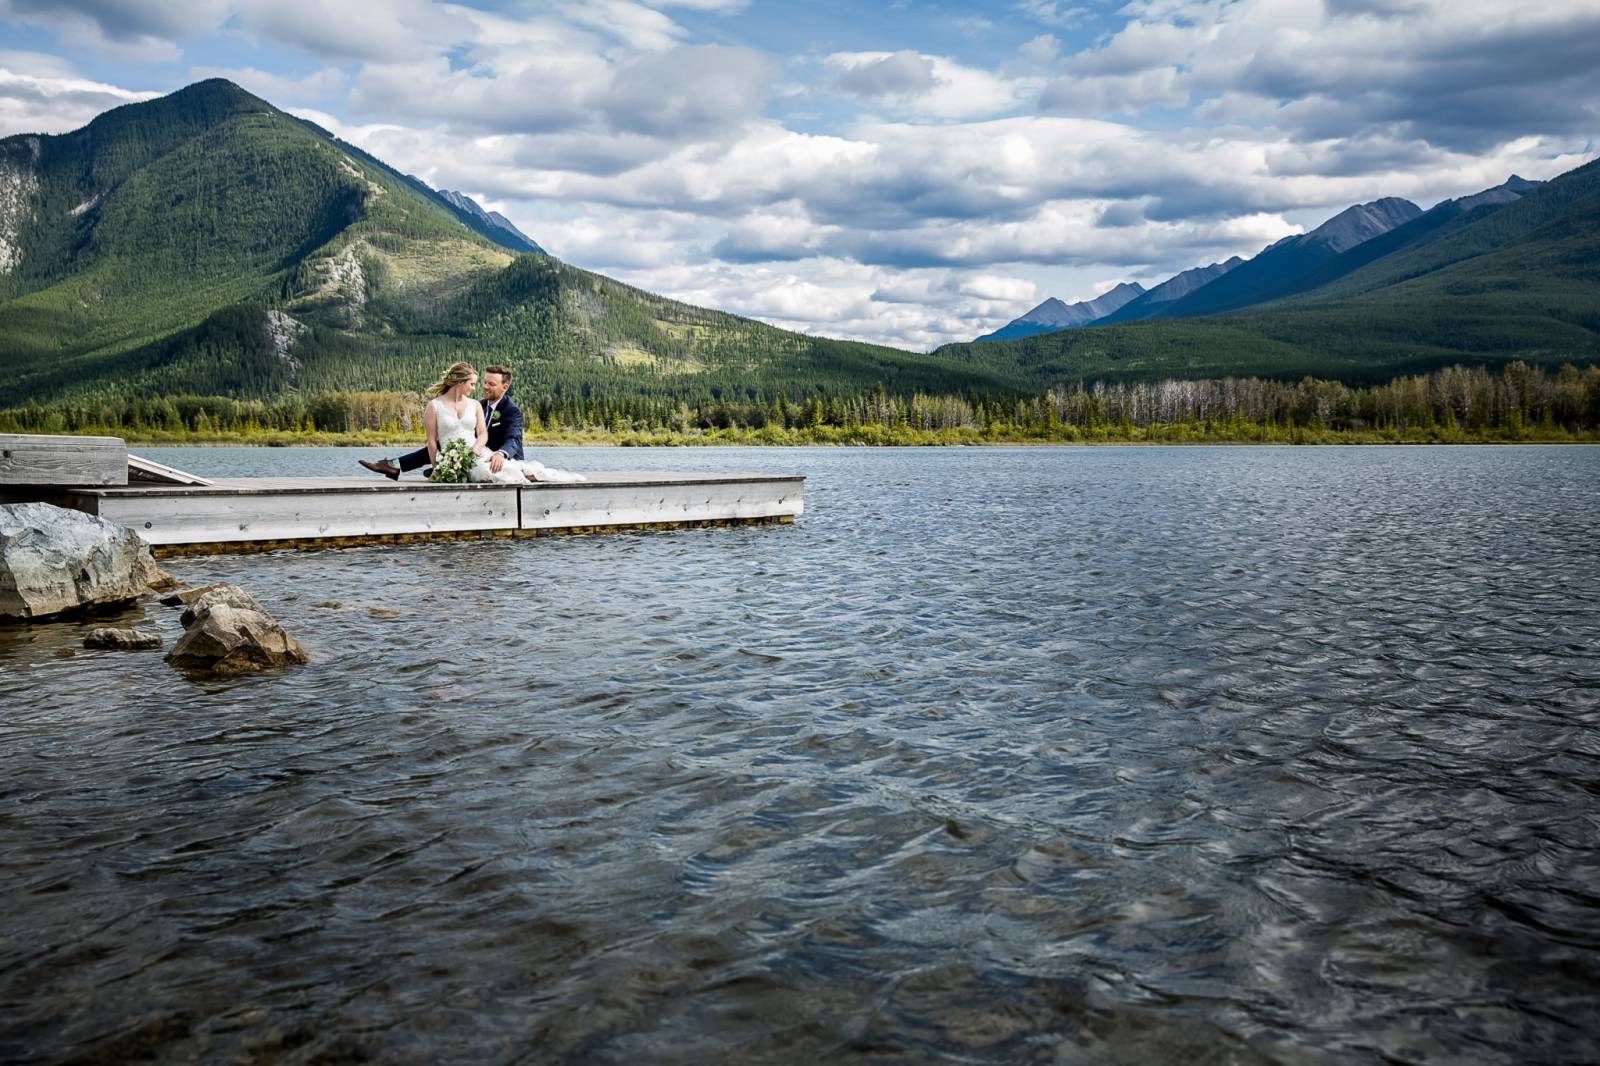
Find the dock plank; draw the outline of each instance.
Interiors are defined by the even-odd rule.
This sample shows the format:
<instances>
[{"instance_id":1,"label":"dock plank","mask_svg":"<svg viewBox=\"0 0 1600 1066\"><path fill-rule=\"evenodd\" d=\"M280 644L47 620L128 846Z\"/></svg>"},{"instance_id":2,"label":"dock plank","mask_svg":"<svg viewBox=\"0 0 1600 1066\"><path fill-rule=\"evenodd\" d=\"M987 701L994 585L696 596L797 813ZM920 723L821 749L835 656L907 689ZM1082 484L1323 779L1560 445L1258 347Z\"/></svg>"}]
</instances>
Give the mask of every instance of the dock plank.
<instances>
[{"instance_id":1,"label":"dock plank","mask_svg":"<svg viewBox=\"0 0 1600 1066\"><path fill-rule=\"evenodd\" d=\"M126 443L119 438L16 434L0 434L0 486L123 486L129 481Z\"/></svg>"}]
</instances>

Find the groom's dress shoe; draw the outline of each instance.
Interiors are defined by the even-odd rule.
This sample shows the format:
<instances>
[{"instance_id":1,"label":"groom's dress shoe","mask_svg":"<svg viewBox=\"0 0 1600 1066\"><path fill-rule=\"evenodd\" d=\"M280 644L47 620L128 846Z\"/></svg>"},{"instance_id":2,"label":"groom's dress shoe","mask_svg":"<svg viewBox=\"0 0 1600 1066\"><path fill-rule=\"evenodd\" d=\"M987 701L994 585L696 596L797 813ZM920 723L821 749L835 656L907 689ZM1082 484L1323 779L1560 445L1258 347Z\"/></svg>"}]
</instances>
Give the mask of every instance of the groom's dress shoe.
<instances>
[{"instance_id":1,"label":"groom's dress shoe","mask_svg":"<svg viewBox=\"0 0 1600 1066\"><path fill-rule=\"evenodd\" d=\"M360 465L371 471L381 474L393 480L398 480L401 471L386 459L381 459L375 462L362 459L358 461Z\"/></svg>"}]
</instances>

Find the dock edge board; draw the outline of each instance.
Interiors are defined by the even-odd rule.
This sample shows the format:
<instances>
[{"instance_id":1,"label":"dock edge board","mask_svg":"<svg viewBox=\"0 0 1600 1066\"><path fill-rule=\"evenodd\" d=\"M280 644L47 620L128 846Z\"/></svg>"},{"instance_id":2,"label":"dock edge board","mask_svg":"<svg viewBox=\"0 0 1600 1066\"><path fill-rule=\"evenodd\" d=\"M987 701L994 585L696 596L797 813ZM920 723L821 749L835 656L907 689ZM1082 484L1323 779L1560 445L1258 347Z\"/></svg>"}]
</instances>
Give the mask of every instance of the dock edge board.
<instances>
[{"instance_id":1,"label":"dock edge board","mask_svg":"<svg viewBox=\"0 0 1600 1066\"><path fill-rule=\"evenodd\" d=\"M332 537L308 537L273 540L251 540L160 544L151 546L152 556L162 558L223 554L245 554L289 550L299 551L463 541L507 540L618 533L661 532L691 529L794 524L795 515L784 514L766 517L710 519L606 525L378 534Z\"/></svg>"}]
</instances>

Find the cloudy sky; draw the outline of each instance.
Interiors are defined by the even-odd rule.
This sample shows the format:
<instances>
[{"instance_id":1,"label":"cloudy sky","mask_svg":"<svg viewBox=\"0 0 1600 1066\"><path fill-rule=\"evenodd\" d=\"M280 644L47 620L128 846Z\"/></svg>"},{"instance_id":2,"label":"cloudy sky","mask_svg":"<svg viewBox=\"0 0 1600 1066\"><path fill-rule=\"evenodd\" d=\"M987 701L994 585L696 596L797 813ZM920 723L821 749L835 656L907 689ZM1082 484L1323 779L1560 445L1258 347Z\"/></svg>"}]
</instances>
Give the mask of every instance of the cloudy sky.
<instances>
[{"instance_id":1,"label":"cloudy sky","mask_svg":"<svg viewBox=\"0 0 1600 1066\"><path fill-rule=\"evenodd\" d=\"M801 330L922 350L997 328L1048 296L1085 300L1125 279L1153 284L1179 270L1240 254L1316 224L1349 204L1395 194L1424 206L1500 183L1511 173L1545 179L1596 157L1600 116L1600 0L996 0L992 3L810 0L514 0L468 4L415 0L0 0L0 133L70 131L107 108L221 75L441 188L458 189L503 212L556 256L653 291Z\"/></svg>"}]
</instances>

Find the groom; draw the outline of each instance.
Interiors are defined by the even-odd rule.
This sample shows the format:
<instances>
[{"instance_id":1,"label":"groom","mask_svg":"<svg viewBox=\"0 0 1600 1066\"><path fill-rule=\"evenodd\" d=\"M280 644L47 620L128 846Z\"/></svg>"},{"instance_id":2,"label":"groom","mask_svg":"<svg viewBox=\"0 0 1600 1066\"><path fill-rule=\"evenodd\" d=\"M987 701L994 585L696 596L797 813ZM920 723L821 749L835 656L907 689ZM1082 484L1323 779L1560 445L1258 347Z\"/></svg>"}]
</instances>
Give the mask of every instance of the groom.
<instances>
[{"instance_id":1,"label":"groom","mask_svg":"<svg viewBox=\"0 0 1600 1066\"><path fill-rule=\"evenodd\" d=\"M483 407L487 433L487 447L492 450L487 462L492 472L499 473L507 459L519 460L523 458L523 441L524 421L522 413L510 398L511 370L498 364L485 367L482 376ZM376 461L357 460L364 467L396 481L403 472L422 468L429 463L428 450L426 446L392 461L384 457Z\"/></svg>"}]
</instances>

